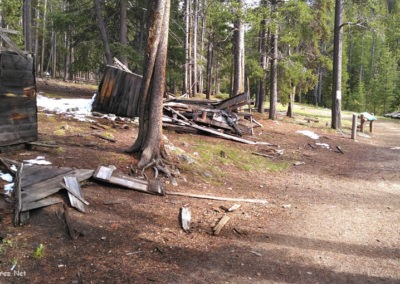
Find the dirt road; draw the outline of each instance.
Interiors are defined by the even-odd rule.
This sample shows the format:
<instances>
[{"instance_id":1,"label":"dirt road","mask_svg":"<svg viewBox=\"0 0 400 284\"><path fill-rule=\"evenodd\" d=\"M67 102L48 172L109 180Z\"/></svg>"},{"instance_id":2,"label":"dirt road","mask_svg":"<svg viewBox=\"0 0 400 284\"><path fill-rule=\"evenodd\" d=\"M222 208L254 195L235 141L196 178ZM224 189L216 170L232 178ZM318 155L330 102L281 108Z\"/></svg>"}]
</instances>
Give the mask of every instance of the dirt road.
<instances>
[{"instance_id":1,"label":"dirt road","mask_svg":"<svg viewBox=\"0 0 400 284\"><path fill-rule=\"evenodd\" d=\"M279 144L285 153L281 159L291 164L297 160L305 163L276 172L267 169L248 171L232 166L228 156L219 166L222 173L217 182L204 180L194 171L183 171L177 186L167 185L168 190L233 197L266 198L270 202L266 205L242 203L240 209L228 214L219 207L230 207L232 202L204 200L173 196L157 197L91 182L83 186L84 194L90 205L86 214L70 210L74 226L82 234L77 240L70 240L60 217L61 206L53 206L32 212L30 224L20 228L11 226L12 209L0 211L0 236L6 241L0 248L0 283L323 283L400 283L400 148L400 123L381 120L377 122L374 135L359 137L357 142L326 129L313 128L321 137L319 142L329 144L329 149L315 146L313 140L295 132L306 127L282 120L276 123L265 119L263 130L257 129L256 137ZM136 125L129 130L119 129L112 132L117 143L99 141L92 135L86 135L90 125L60 117L54 118L40 115L40 140L52 140L59 145L60 149L38 149L29 152L17 150L3 155L16 160L26 159L43 155L56 166L95 168L100 164L113 164L126 171L133 159L121 151L132 143ZM210 154L208 148L202 152L191 141L201 141L207 145L224 144L245 151L243 155L251 155L254 146L236 146L235 142L223 141L217 138L183 135L167 132L167 136L173 144L196 157ZM188 233L183 232L178 221L179 209L185 205L191 206L192 214L192 230ZM231 217L219 236L212 235L212 228L225 213ZM32 257L39 244L47 248L41 257ZM7 274L13 265L22 275ZM336 146L340 146L344 154L335 152ZM220 156L220 151L213 153L215 158Z\"/></svg>"}]
</instances>

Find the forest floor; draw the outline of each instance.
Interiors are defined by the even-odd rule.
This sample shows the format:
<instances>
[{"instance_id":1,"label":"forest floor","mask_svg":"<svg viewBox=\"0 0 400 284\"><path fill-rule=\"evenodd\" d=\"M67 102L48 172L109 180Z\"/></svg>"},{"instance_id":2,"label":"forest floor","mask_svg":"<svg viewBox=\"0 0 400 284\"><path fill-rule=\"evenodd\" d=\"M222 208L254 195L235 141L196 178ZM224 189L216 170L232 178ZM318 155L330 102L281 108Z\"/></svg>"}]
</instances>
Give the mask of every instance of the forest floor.
<instances>
[{"instance_id":1,"label":"forest floor","mask_svg":"<svg viewBox=\"0 0 400 284\"><path fill-rule=\"evenodd\" d=\"M90 204L85 214L71 209L70 214L75 226L83 234L74 240L70 239L62 221L58 217L63 205L55 205L32 212L29 224L21 227L12 226L12 206L0 198L0 236L3 240L0 246L0 283L400 283L400 126L399 121L380 119L376 122L374 134L368 132L352 141L348 129L338 133L326 126L330 111L296 106L297 117L293 120L280 115L277 121L268 120L266 116L256 114L256 118L264 127L255 129L255 135L245 138L274 143L284 152L271 158L255 156L252 152L266 152L271 147L245 145L213 137L164 131L167 147L181 172L176 186L166 182L165 189L169 191L240 198L268 199L268 204L239 202L241 208L227 214L221 207L231 207L235 202L198 199L173 195L156 196L110 186L91 181L81 184L85 198ZM137 132L137 123L127 122L124 127L103 118L92 118L107 128L103 132L117 140L114 144L93 136L92 123L76 121L63 115L50 115L39 111L39 142L56 142L59 148L49 149L36 147L32 150L16 149L0 155L17 161L43 156L55 166L95 169L99 165L115 165L119 171L127 173L135 159L122 151L134 142ZM48 81L45 90L39 81L39 91L78 97L91 96L92 90L75 89L70 86L51 88L52 82ZM181 206L189 206L192 213L191 232L183 232L179 222L179 214ZM225 213L230 219L219 235L213 235L212 229ZM321 137L314 140L296 131L309 129ZM317 117L320 122L307 122L304 116ZM191 159L178 160L178 153ZM328 144L329 148L318 146L316 142ZM349 116L344 115L345 125L349 125ZM341 148L345 154L336 151L336 146ZM44 249L37 253L40 243Z\"/></svg>"}]
</instances>

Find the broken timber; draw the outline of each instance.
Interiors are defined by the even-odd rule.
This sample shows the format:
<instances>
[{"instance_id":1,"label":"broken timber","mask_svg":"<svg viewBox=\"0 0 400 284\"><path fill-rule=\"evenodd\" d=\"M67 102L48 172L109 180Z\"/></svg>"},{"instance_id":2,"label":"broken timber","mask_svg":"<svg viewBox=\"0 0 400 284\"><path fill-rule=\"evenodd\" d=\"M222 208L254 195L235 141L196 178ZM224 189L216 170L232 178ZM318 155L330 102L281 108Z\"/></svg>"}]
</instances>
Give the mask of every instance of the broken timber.
<instances>
[{"instance_id":1,"label":"broken timber","mask_svg":"<svg viewBox=\"0 0 400 284\"><path fill-rule=\"evenodd\" d=\"M189 127L218 136L226 139L251 145L264 145L275 146L277 145L271 143L265 142L258 142L252 141L235 136L226 134L213 129L208 127L198 125L192 122L177 111L169 107L166 107L167 110L173 113L182 118L182 120L181 120L177 118L173 119L181 125L183 125Z\"/></svg>"},{"instance_id":2,"label":"broken timber","mask_svg":"<svg viewBox=\"0 0 400 284\"><path fill-rule=\"evenodd\" d=\"M61 185L67 189L70 202L72 207L76 208L77 209L82 212L85 212L85 204L88 205L90 204L83 198L79 182L75 176L65 176L64 179L64 184Z\"/></svg>"},{"instance_id":3,"label":"broken timber","mask_svg":"<svg viewBox=\"0 0 400 284\"><path fill-rule=\"evenodd\" d=\"M219 235L219 234L224 226L225 226L228 221L229 221L230 217L226 215L224 215L220 220L217 225L213 228L213 234L215 235Z\"/></svg>"},{"instance_id":4,"label":"broken timber","mask_svg":"<svg viewBox=\"0 0 400 284\"><path fill-rule=\"evenodd\" d=\"M168 195L182 196L195 198L204 199L217 200L224 201L243 202L253 203L266 204L268 203L268 201L264 199L258 199L238 198L222 197L206 195L193 194L189 193L173 192L167 191L169 192L164 192Z\"/></svg>"},{"instance_id":5,"label":"broken timber","mask_svg":"<svg viewBox=\"0 0 400 284\"><path fill-rule=\"evenodd\" d=\"M190 230L191 216L191 211L189 207L188 207L185 206L180 209L180 217L182 229L186 232L187 232Z\"/></svg>"},{"instance_id":6,"label":"broken timber","mask_svg":"<svg viewBox=\"0 0 400 284\"><path fill-rule=\"evenodd\" d=\"M110 167L101 166L98 167L92 177L100 181L107 182L116 185L142 192L160 195L164 195L163 187L161 183L157 181L153 181L147 182L149 181L142 180L128 176L116 173L114 173L114 169Z\"/></svg>"}]
</instances>

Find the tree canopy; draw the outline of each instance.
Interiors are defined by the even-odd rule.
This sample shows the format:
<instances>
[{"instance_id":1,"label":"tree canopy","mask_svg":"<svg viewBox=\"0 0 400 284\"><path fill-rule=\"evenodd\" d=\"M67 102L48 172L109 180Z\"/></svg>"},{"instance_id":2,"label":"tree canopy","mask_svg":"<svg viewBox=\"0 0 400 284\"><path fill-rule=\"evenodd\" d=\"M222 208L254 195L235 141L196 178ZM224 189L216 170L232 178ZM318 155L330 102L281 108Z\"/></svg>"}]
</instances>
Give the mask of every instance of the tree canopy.
<instances>
[{"instance_id":1,"label":"tree canopy","mask_svg":"<svg viewBox=\"0 0 400 284\"><path fill-rule=\"evenodd\" d=\"M228 1L202 0L194 1L172 0L171 7L167 69L167 91L175 94L189 92L189 87L184 85L190 83L191 93L198 95L205 93L221 96L231 94L234 87L234 55L238 50L235 38L239 19L244 28L244 53L246 88L248 79L251 95L263 109L264 102L271 92L273 70L270 65L277 59L277 100L284 104L289 103L291 98L299 102L331 107L334 10L334 0L290 0L284 1L270 0L252 1L232 0ZM95 0L32 0L30 7L31 51L35 53L37 73L49 72L53 77L68 80L86 79L98 80L107 63L105 55L105 42L99 30L98 21L100 15L104 22L104 32L111 56L125 61L134 72L142 74L148 25L148 0L119 0L113 1ZM371 0L365 1L349 0L344 2L343 46L342 105L345 109L356 111L367 111L379 114L400 109L400 77L399 73L400 59L400 1L391 0L381 1ZM22 22L23 0L0 1L0 27L21 31L20 35L9 35L21 48L25 46ZM274 54L273 39L277 35L277 49ZM126 37L121 36L121 29L126 26ZM96 3L100 4L96 13Z\"/></svg>"}]
</instances>

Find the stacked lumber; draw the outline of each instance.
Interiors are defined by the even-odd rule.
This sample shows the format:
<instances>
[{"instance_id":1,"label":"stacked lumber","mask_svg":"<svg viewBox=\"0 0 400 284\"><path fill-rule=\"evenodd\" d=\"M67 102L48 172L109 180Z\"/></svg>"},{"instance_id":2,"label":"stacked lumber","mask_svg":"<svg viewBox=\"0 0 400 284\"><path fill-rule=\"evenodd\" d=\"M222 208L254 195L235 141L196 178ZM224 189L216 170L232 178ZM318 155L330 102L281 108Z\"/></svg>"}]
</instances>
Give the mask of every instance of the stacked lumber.
<instances>
[{"instance_id":1,"label":"stacked lumber","mask_svg":"<svg viewBox=\"0 0 400 284\"><path fill-rule=\"evenodd\" d=\"M239 108L250 103L249 94L243 93L231 98L221 101L197 100L171 99L164 102L164 111L163 124L164 128L168 128L178 132L193 133L207 133L243 143L252 144L250 141L240 138L243 135L253 133L253 125L261 126L257 124L250 113L239 113Z\"/></svg>"},{"instance_id":2,"label":"stacked lumber","mask_svg":"<svg viewBox=\"0 0 400 284\"><path fill-rule=\"evenodd\" d=\"M385 114L384 117L388 117L398 119L400 119L400 112L393 112L391 113Z\"/></svg>"}]
</instances>

